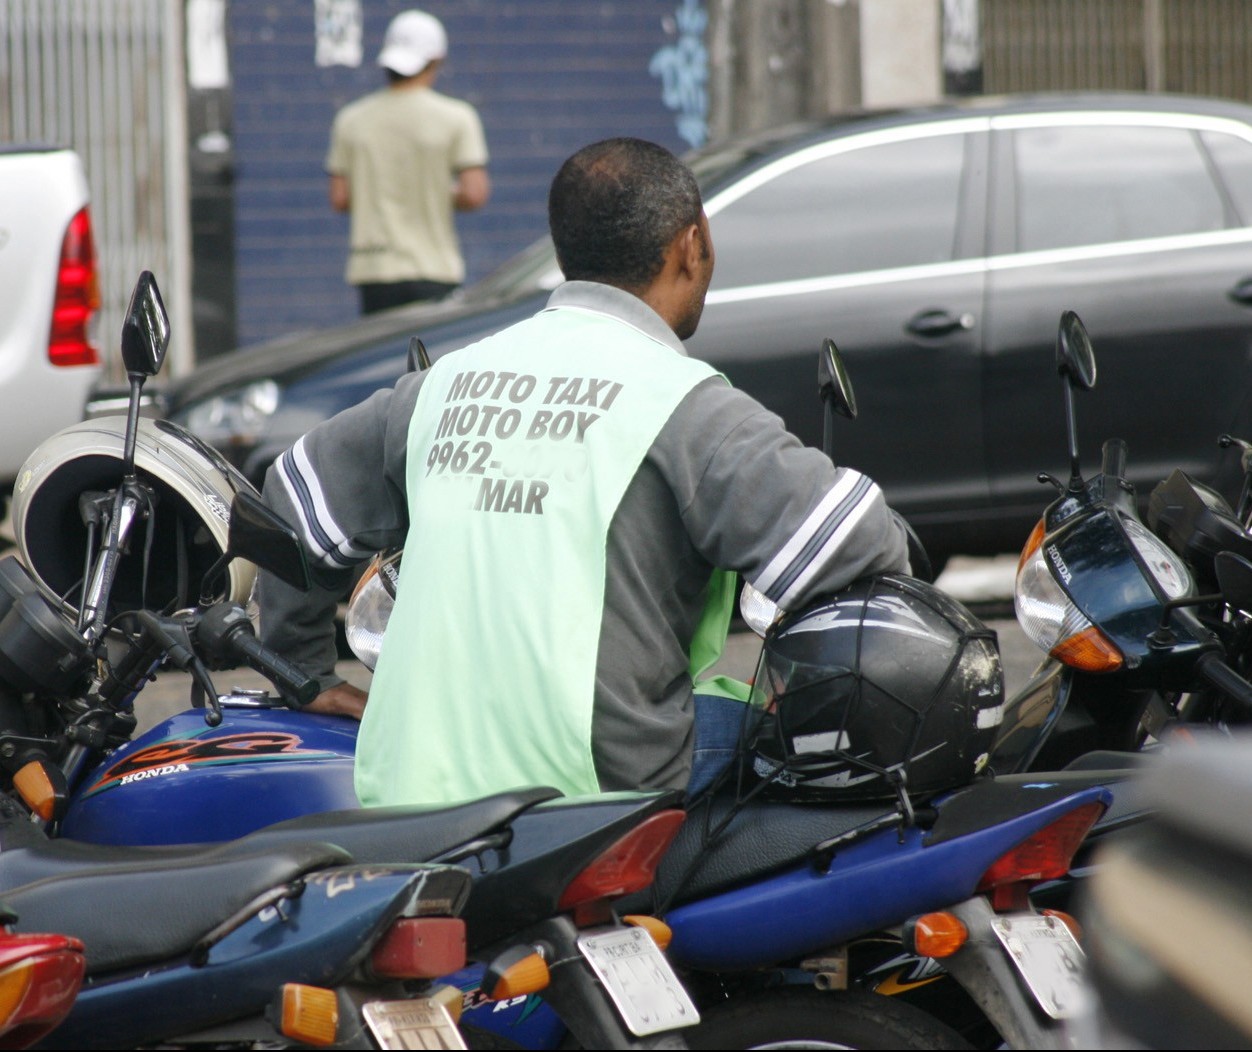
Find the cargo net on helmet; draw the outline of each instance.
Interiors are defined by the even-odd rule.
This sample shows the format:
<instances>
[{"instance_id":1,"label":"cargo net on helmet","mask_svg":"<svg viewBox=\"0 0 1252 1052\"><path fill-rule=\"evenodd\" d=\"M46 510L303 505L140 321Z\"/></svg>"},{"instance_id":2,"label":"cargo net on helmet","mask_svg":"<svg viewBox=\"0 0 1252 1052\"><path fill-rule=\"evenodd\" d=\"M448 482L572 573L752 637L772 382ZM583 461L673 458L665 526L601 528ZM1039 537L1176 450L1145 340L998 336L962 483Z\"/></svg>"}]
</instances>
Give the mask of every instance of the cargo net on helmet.
<instances>
[{"instance_id":1,"label":"cargo net on helmet","mask_svg":"<svg viewBox=\"0 0 1252 1052\"><path fill-rule=\"evenodd\" d=\"M666 912L724 835L731 838L759 820L743 814L757 800L847 806L828 838L810 848L807 854L820 865L850 845L881 830L925 825L932 811L920 806L931 793L969 783L984 767L1003 712L1003 676L995 634L949 595L906 575L886 574L863 579L784 618L768 631L740 728L736 757L705 790L688 799L685 834L699 843L676 872L663 874L666 891L657 910Z\"/></svg>"},{"instance_id":2,"label":"cargo net on helmet","mask_svg":"<svg viewBox=\"0 0 1252 1052\"><path fill-rule=\"evenodd\" d=\"M781 621L767 636L753 686L752 710L744 722L737 759L721 780L734 780L737 798L745 801L757 796L799 802L896 801L906 823L913 823L913 798L968 783L984 767L1002 710L1003 680L995 634L944 593L904 575L888 574L864 580Z\"/></svg>"}]
</instances>

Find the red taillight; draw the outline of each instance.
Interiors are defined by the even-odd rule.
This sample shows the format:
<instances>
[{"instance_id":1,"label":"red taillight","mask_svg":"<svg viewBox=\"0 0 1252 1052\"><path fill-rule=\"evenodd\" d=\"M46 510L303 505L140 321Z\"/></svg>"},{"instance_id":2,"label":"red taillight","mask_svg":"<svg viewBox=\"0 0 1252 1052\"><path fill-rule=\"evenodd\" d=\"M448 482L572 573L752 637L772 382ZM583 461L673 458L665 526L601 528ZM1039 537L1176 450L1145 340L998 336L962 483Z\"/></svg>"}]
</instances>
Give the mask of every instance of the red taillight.
<instances>
[{"instance_id":1,"label":"red taillight","mask_svg":"<svg viewBox=\"0 0 1252 1052\"><path fill-rule=\"evenodd\" d=\"M566 888L558 905L561 911L576 909L601 900L616 898L642 890L653 882L656 868L685 818L685 812L678 810L664 810L652 816L623 836L581 871Z\"/></svg>"},{"instance_id":2,"label":"red taillight","mask_svg":"<svg viewBox=\"0 0 1252 1052\"><path fill-rule=\"evenodd\" d=\"M95 365L100 361L97 348L91 343L88 330L91 319L101 302L93 234L88 208L84 206L71 220L63 239L59 263L48 355L54 366Z\"/></svg>"},{"instance_id":3,"label":"red taillight","mask_svg":"<svg viewBox=\"0 0 1252 1052\"><path fill-rule=\"evenodd\" d=\"M984 873L978 885L980 893L1017 885L1028 885L1066 875L1074 853L1104 810L1104 804L1096 802L1084 805L1072 810L1017 845L994 862Z\"/></svg>"},{"instance_id":4,"label":"red taillight","mask_svg":"<svg viewBox=\"0 0 1252 1052\"><path fill-rule=\"evenodd\" d=\"M393 923L373 949L370 960L372 972L380 978L409 979L435 978L455 972L464 966L466 959L465 922L459 918L439 917L403 918Z\"/></svg>"},{"instance_id":5,"label":"red taillight","mask_svg":"<svg viewBox=\"0 0 1252 1052\"><path fill-rule=\"evenodd\" d=\"M16 935L0 933L0 1048L24 1048L37 1041L62 1021L71 1009L80 986L85 967L83 945L78 939L61 935Z\"/></svg>"}]
</instances>

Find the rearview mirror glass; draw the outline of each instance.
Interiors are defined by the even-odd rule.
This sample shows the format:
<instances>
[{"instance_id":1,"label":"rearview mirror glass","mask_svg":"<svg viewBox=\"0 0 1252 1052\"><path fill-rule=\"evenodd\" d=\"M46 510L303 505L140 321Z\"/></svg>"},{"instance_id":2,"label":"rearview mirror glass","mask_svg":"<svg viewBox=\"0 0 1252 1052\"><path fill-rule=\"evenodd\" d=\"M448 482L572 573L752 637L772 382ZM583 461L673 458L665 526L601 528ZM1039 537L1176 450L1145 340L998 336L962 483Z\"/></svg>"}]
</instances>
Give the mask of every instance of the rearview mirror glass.
<instances>
[{"instance_id":1,"label":"rearview mirror glass","mask_svg":"<svg viewBox=\"0 0 1252 1052\"><path fill-rule=\"evenodd\" d=\"M1075 312L1066 310L1062 315L1057 336L1057 368L1059 373L1066 378L1072 387L1083 390L1090 390L1095 386L1097 373L1094 351L1088 334L1080 318Z\"/></svg>"},{"instance_id":2,"label":"rearview mirror glass","mask_svg":"<svg viewBox=\"0 0 1252 1052\"><path fill-rule=\"evenodd\" d=\"M310 572L303 547L294 528L250 492L243 490L237 493L232 503L228 540L229 555L246 558L298 590L307 591L311 588Z\"/></svg>"},{"instance_id":3,"label":"rearview mirror glass","mask_svg":"<svg viewBox=\"0 0 1252 1052\"><path fill-rule=\"evenodd\" d=\"M858 411L854 391L841 355L834 341L828 337L824 342L819 357L818 373L819 393L824 402L834 411L850 419L855 419Z\"/></svg>"},{"instance_id":4,"label":"rearview mirror glass","mask_svg":"<svg viewBox=\"0 0 1252 1052\"><path fill-rule=\"evenodd\" d=\"M128 374L152 377L160 370L167 350L170 337L169 320L155 278L151 272L145 270L141 274L133 291L123 324L121 346L123 361Z\"/></svg>"}]
</instances>

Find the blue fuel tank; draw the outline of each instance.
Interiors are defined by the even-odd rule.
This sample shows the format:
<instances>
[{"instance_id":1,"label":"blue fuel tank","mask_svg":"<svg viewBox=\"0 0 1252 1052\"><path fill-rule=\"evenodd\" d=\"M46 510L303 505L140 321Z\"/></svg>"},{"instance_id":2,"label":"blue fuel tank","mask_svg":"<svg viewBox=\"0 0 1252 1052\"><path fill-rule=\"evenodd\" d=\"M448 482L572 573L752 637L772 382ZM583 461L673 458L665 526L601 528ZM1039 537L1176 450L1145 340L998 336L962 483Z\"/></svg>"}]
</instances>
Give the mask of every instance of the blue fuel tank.
<instances>
[{"instance_id":1,"label":"blue fuel tank","mask_svg":"<svg viewBox=\"0 0 1252 1052\"><path fill-rule=\"evenodd\" d=\"M100 844L159 845L214 842L235 839L271 823L309 813L359 807L353 785L353 765L358 725L355 720L293 712L284 708L240 709L224 707L220 726L206 726L203 710L191 709L164 721L113 754L87 775L69 807L61 829L61 836Z\"/></svg>"}]
</instances>

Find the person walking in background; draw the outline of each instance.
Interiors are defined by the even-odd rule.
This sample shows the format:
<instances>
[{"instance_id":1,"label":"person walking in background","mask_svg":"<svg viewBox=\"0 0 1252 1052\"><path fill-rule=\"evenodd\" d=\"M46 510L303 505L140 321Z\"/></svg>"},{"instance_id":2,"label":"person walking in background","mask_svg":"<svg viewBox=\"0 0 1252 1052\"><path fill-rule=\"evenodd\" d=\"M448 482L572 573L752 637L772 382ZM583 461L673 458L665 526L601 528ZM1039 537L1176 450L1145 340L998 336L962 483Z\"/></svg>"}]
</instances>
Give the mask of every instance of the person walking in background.
<instances>
[{"instance_id":1,"label":"person walking in background","mask_svg":"<svg viewBox=\"0 0 1252 1052\"><path fill-rule=\"evenodd\" d=\"M414 301L442 298L464 280L465 268L454 224L454 212L480 209L490 197L487 148L480 118L471 104L436 92L433 87L447 52L447 34L439 20L418 9L398 14L389 25L377 62L387 73L388 86L345 106L334 119L326 162L331 207L350 215L350 249L345 280L358 288L363 315Z\"/></svg>"}]
</instances>

